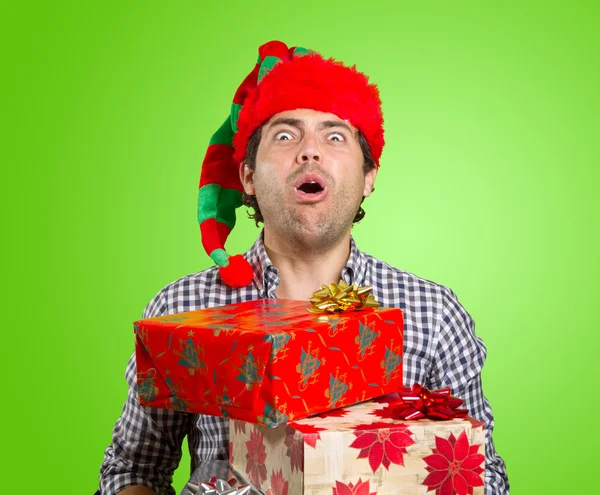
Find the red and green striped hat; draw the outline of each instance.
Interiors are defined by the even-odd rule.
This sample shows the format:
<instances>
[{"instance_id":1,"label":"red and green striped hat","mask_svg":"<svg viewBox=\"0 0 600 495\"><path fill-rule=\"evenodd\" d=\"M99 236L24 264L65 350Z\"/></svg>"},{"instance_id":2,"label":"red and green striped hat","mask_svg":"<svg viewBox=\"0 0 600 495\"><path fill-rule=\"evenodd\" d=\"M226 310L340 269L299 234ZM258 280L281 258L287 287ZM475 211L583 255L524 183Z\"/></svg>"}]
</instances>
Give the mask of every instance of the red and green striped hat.
<instances>
[{"instance_id":1,"label":"red and green striped hat","mask_svg":"<svg viewBox=\"0 0 600 495\"><path fill-rule=\"evenodd\" d=\"M384 144L381 104L377 87L369 82L366 75L333 59L325 59L317 53L301 47L289 48L281 41L270 41L259 48L258 60L253 70L243 81L234 96L230 114L211 138L202 166L198 198L198 218L204 249L219 267L222 280L231 287L244 287L252 281L254 271L242 255L231 256L224 250L225 242L236 221L235 210L242 205L243 187L239 178L239 164L244 160L248 141L253 132L276 114L288 110L311 109L336 115L360 130L369 144L374 162L378 166Z\"/></svg>"}]
</instances>

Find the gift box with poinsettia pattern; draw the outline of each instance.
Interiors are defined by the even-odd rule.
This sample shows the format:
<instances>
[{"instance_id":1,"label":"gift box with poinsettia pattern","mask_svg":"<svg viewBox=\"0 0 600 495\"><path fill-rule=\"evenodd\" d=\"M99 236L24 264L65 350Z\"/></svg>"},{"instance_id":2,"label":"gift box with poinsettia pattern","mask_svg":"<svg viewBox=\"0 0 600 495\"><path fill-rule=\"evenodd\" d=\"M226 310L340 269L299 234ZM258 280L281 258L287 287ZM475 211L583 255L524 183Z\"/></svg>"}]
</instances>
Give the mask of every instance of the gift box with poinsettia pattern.
<instances>
[{"instance_id":1,"label":"gift box with poinsettia pattern","mask_svg":"<svg viewBox=\"0 0 600 495\"><path fill-rule=\"evenodd\" d=\"M315 314L308 311L309 304L301 301L283 300L257 300L243 303L141 320L135 323L138 390L140 405L234 418L275 427L279 424L377 397L397 389L402 383L403 317L401 310L389 308L370 309L338 314Z\"/></svg>"},{"instance_id":2,"label":"gift box with poinsettia pattern","mask_svg":"<svg viewBox=\"0 0 600 495\"><path fill-rule=\"evenodd\" d=\"M483 494L485 433L483 424L468 417L443 421L426 419L408 421L394 418L389 412L397 395L388 396L283 425L274 429L239 421L230 421L230 464L259 490L270 495L399 495L434 493L438 495L468 494L477 495Z\"/></svg>"}]
</instances>

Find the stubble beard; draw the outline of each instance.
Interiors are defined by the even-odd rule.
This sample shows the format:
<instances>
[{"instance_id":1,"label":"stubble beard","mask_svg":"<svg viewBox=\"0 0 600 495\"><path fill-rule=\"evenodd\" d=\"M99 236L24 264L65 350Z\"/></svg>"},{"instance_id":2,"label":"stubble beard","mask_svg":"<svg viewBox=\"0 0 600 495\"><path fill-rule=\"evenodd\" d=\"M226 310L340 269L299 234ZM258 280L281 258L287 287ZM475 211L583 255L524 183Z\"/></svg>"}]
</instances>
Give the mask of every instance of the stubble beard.
<instances>
[{"instance_id":1,"label":"stubble beard","mask_svg":"<svg viewBox=\"0 0 600 495\"><path fill-rule=\"evenodd\" d=\"M354 218L362 200L362 195L358 197L357 193L349 190L350 188L338 189L331 178L319 171L327 180L331 188L329 194L333 194L332 208L324 212L322 203L306 204L286 204L285 200L286 196L284 188L295 181L297 174L289 178L285 186L267 178L263 178L262 187L257 187L256 196L264 219L265 229L276 236L295 252L310 253L317 255L326 253L339 244L349 232ZM303 174L313 170L303 170Z\"/></svg>"}]
</instances>

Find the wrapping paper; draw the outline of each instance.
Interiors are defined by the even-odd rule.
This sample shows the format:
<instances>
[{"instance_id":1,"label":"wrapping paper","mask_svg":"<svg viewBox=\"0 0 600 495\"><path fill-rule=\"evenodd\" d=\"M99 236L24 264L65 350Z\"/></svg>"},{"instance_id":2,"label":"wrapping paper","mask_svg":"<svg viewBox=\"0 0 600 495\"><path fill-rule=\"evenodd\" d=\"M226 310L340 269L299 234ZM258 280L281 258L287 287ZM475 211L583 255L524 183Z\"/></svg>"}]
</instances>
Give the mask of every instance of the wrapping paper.
<instances>
[{"instance_id":1,"label":"wrapping paper","mask_svg":"<svg viewBox=\"0 0 600 495\"><path fill-rule=\"evenodd\" d=\"M483 423L467 417L444 421L425 419L410 421L388 418L385 413L392 396L382 398L294 422L272 429L241 421L230 421L230 464L260 491L272 495L401 495L433 493L447 495L467 493L475 495L483 495L485 433Z\"/></svg>"},{"instance_id":2,"label":"wrapping paper","mask_svg":"<svg viewBox=\"0 0 600 495\"><path fill-rule=\"evenodd\" d=\"M403 317L401 309L383 308L324 315L309 313L309 303L289 300L258 300L238 304L148 319L135 322L138 391L140 405L233 418L274 427L280 424L366 400L397 390L402 384L403 332Z\"/></svg>"}]
</instances>

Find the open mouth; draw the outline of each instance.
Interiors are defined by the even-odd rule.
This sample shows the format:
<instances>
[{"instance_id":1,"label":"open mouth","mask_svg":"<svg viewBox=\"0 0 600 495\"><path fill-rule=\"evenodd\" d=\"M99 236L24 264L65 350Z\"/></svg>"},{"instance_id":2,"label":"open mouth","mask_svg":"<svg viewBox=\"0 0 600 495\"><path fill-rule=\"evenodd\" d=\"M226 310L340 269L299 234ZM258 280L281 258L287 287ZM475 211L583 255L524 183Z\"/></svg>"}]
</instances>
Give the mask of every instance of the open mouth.
<instances>
[{"instance_id":1,"label":"open mouth","mask_svg":"<svg viewBox=\"0 0 600 495\"><path fill-rule=\"evenodd\" d=\"M308 174L298 178L294 185L296 194L299 201L304 202L315 202L325 197L327 188L324 180L319 174Z\"/></svg>"},{"instance_id":2,"label":"open mouth","mask_svg":"<svg viewBox=\"0 0 600 495\"><path fill-rule=\"evenodd\" d=\"M309 181L311 182L306 182L300 185L297 189L307 194L316 194L320 192L324 189L320 184L314 181Z\"/></svg>"}]
</instances>

